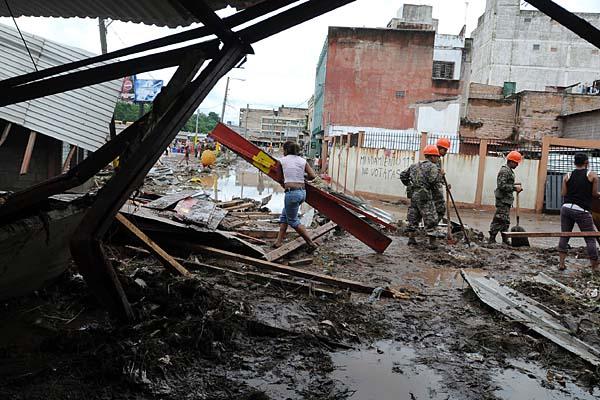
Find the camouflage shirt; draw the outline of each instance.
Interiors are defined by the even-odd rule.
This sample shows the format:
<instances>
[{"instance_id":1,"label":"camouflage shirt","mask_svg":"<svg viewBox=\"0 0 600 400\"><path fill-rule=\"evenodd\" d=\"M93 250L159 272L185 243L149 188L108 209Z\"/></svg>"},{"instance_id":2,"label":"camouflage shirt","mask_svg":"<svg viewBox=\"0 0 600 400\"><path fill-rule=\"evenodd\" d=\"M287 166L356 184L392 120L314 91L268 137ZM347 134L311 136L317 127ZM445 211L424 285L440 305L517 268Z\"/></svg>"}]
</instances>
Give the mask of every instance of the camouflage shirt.
<instances>
[{"instance_id":1,"label":"camouflage shirt","mask_svg":"<svg viewBox=\"0 0 600 400\"><path fill-rule=\"evenodd\" d=\"M512 205L514 199L515 177L515 173L511 168L506 165L503 165L500 170L497 177L497 187L495 191L496 203L504 205Z\"/></svg>"},{"instance_id":2,"label":"camouflage shirt","mask_svg":"<svg viewBox=\"0 0 600 400\"><path fill-rule=\"evenodd\" d=\"M440 180L439 182L440 171L437 165L428 160L425 160L410 166L408 172L410 179L410 185L413 193L424 191L431 193L436 190L439 190Z\"/></svg>"}]
</instances>

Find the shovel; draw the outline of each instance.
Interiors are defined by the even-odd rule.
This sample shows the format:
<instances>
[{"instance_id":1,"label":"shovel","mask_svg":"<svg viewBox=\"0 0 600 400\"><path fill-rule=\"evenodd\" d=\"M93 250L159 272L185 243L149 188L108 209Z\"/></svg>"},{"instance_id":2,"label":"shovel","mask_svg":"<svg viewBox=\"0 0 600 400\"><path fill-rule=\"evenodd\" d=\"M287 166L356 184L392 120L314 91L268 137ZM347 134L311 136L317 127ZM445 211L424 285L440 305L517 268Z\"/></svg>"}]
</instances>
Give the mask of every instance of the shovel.
<instances>
[{"instance_id":1,"label":"shovel","mask_svg":"<svg viewBox=\"0 0 600 400\"><path fill-rule=\"evenodd\" d=\"M465 228L459 213L455 202L453 196L451 192L448 188L448 184L446 179L444 175L443 178L443 182L446 188L448 196L449 196L452 203L463 232L465 240L468 246L470 247L470 240L467 232ZM450 224L450 221L447 222Z\"/></svg>"},{"instance_id":2,"label":"shovel","mask_svg":"<svg viewBox=\"0 0 600 400\"><path fill-rule=\"evenodd\" d=\"M510 231L513 232L527 232L524 228L520 226L520 208L519 191L516 194L516 226L513 226ZM527 237L522 237L518 238L514 236L511 240L511 245L514 247L530 247L529 241Z\"/></svg>"},{"instance_id":3,"label":"shovel","mask_svg":"<svg viewBox=\"0 0 600 400\"><path fill-rule=\"evenodd\" d=\"M451 245L453 245L457 243L457 241L453 238L452 233L452 226L450 214L450 203L449 192L450 191L446 190L446 201L447 223L447 243Z\"/></svg>"}]
</instances>

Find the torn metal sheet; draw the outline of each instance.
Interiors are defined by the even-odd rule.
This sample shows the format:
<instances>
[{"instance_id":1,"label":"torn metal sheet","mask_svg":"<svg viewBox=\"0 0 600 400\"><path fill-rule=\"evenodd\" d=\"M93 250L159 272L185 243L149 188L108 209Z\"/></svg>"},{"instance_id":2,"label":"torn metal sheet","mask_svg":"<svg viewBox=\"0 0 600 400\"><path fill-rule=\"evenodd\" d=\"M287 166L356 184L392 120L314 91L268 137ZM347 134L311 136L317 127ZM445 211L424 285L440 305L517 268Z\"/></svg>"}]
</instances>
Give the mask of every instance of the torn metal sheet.
<instances>
[{"instance_id":1,"label":"torn metal sheet","mask_svg":"<svg viewBox=\"0 0 600 400\"><path fill-rule=\"evenodd\" d=\"M157 210L165 210L170 208L174 205L182 200L193 196L195 192L191 191L183 191L183 192L167 195L159 198L151 202L144 205L144 207Z\"/></svg>"},{"instance_id":2,"label":"torn metal sheet","mask_svg":"<svg viewBox=\"0 0 600 400\"><path fill-rule=\"evenodd\" d=\"M217 207L214 202L192 198L187 198L179 202L175 208L178 218L185 222L208 228L210 230L216 230L229 211Z\"/></svg>"},{"instance_id":3,"label":"torn metal sheet","mask_svg":"<svg viewBox=\"0 0 600 400\"><path fill-rule=\"evenodd\" d=\"M503 285L484 274L461 270L461 274L471 287L480 300L484 303L514 320L519 322L568 351L580 357L595 366L600 366L600 351L575 337L554 317L548 312L544 310L545 306L515 290Z\"/></svg>"},{"instance_id":4,"label":"torn metal sheet","mask_svg":"<svg viewBox=\"0 0 600 400\"><path fill-rule=\"evenodd\" d=\"M533 281L551 286L557 287L561 289L566 293L576 297L582 297L584 295L574 289L567 286L552 278L545 274L540 272L533 277Z\"/></svg>"}]
</instances>

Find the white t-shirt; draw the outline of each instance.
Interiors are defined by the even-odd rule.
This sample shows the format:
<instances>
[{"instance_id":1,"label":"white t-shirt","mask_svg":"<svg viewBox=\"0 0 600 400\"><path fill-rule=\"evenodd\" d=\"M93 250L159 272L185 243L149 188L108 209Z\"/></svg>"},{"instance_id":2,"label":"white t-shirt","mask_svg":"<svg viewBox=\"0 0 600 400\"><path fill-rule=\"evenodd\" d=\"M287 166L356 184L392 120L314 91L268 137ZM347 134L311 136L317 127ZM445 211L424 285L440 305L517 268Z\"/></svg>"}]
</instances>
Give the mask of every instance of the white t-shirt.
<instances>
[{"instance_id":1,"label":"white t-shirt","mask_svg":"<svg viewBox=\"0 0 600 400\"><path fill-rule=\"evenodd\" d=\"M284 178L284 183L304 183L305 180L304 177L306 163L305 159L299 156L295 155L287 155L279 160L282 166Z\"/></svg>"}]
</instances>

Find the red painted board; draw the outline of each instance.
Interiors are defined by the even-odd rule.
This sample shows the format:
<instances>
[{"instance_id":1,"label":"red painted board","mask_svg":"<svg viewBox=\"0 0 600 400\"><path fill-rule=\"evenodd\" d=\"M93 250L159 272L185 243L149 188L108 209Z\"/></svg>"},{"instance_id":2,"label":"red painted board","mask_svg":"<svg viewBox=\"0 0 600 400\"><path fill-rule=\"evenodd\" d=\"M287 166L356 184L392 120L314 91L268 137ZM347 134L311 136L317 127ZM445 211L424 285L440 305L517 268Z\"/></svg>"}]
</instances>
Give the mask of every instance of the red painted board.
<instances>
[{"instance_id":1,"label":"red painted board","mask_svg":"<svg viewBox=\"0 0 600 400\"><path fill-rule=\"evenodd\" d=\"M374 250L381 253L391 244L391 239L355 215L343 206L345 202L307 183L307 203L325 215L341 227ZM223 124L218 124L210 136L264 172L279 183L283 183L283 175L279 162L265 153L256 146Z\"/></svg>"}]
</instances>

